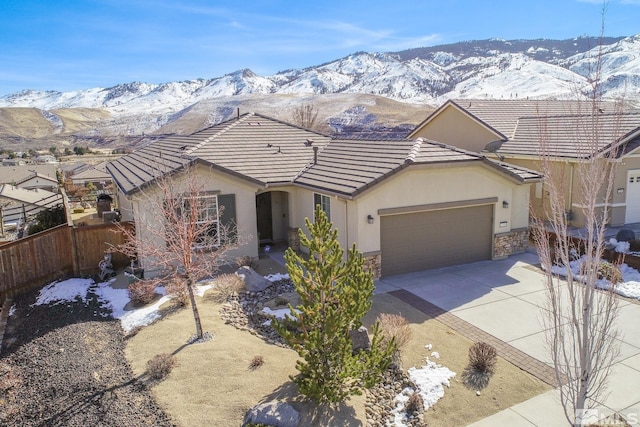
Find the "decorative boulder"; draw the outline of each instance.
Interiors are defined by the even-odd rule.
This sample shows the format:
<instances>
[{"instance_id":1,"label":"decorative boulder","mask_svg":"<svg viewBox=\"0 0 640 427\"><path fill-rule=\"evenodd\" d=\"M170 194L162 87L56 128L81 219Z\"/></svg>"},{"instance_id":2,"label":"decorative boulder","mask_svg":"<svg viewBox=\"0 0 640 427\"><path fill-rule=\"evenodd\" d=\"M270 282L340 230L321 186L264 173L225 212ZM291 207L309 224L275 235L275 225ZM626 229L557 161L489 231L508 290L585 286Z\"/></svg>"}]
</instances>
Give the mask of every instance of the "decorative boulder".
<instances>
[{"instance_id":1,"label":"decorative boulder","mask_svg":"<svg viewBox=\"0 0 640 427\"><path fill-rule=\"evenodd\" d=\"M267 279L255 272L251 267L243 266L238 269L235 274L243 280L246 286L247 290L253 292L257 292L262 291L272 284L268 279Z\"/></svg>"},{"instance_id":2,"label":"decorative boulder","mask_svg":"<svg viewBox=\"0 0 640 427\"><path fill-rule=\"evenodd\" d=\"M299 413L290 405L288 403L276 401L272 401L258 405L250 409L246 414L242 425L243 427L250 423L259 424L264 424L275 427L297 427L299 423Z\"/></svg>"},{"instance_id":3,"label":"decorative boulder","mask_svg":"<svg viewBox=\"0 0 640 427\"><path fill-rule=\"evenodd\" d=\"M366 327L362 326L356 330L351 330L350 335L352 342L352 350L354 354L358 353L359 351L366 350L370 350L371 344L367 329Z\"/></svg>"},{"instance_id":4,"label":"decorative boulder","mask_svg":"<svg viewBox=\"0 0 640 427\"><path fill-rule=\"evenodd\" d=\"M633 230L624 228L620 230L619 230L617 234L616 235L616 240L619 242L628 242L634 240L635 240L635 233Z\"/></svg>"}]
</instances>

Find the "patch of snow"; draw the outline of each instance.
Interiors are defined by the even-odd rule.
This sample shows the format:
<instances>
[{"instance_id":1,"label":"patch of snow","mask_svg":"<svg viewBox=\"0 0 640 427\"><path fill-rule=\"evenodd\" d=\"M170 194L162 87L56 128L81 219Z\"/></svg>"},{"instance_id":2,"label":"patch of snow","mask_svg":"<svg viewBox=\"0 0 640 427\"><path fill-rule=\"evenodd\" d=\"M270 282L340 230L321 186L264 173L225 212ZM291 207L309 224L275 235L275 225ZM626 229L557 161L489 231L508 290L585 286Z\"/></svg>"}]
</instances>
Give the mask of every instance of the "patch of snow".
<instances>
[{"instance_id":1,"label":"patch of snow","mask_svg":"<svg viewBox=\"0 0 640 427\"><path fill-rule=\"evenodd\" d=\"M61 304L67 302L72 302L78 300L85 300L87 292L94 283L92 279L73 278L67 280L54 282L41 289L35 303L31 306L36 306L45 304L54 305Z\"/></svg>"},{"instance_id":2,"label":"patch of snow","mask_svg":"<svg viewBox=\"0 0 640 427\"><path fill-rule=\"evenodd\" d=\"M275 282L283 280L287 280L290 278L289 274L275 273L276 274L271 274L263 277L272 282Z\"/></svg>"},{"instance_id":3,"label":"patch of snow","mask_svg":"<svg viewBox=\"0 0 640 427\"><path fill-rule=\"evenodd\" d=\"M286 314L287 315L291 315L291 311L287 308L273 310L268 307L265 307L261 310L266 314L274 317L277 319L284 319Z\"/></svg>"},{"instance_id":4,"label":"patch of snow","mask_svg":"<svg viewBox=\"0 0 640 427\"><path fill-rule=\"evenodd\" d=\"M429 351L432 350L433 346L432 344L428 344L426 346L425 344L425 348Z\"/></svg>"},{"instance_id":5,"label":"patch of snow","mask_svg":"<svg viewBox=\"0 0 640 427\"><path fill-rule=\"evenodd\" d=\"M627 264L623 263L618 266L622 275L622 281L614 286L614 292L622 296L635 299L640 300L640 272L636 269L628 266ZM571 262L569 268L571 271L573 276L578 280L582 280L582 276L580 274L581 266L585 258L584 256L579 259ZM554 265L551 269L552 273L562 277L566 277L568 273L568 269L564 266ZM607 290L611 287L611 283L605 279L600 279L595 284L598 288Z\"/></svg>"},{"instance_id":6,"label":"patch of snow","mask_svg":"<svg viewBox=\"0 0 640 427\"><path fill-rule=\"evenodd\" d=\"M611 238L608 243L610 245L614 247L615 252L622 253L629 253L630 243L624 241L618 242L615 238Z\"/></svg>"},{"instance_id":7,"label":"patch of snow","mask_svg":"<svg viewBox=\"0 0 640 427\"><path fill-rule=\"evenodd\" d=\"M431 357L435 357L433 358L438 359L440 358L439 352L435 351L434 350L431 354Z\"/></svg>"},{"instance_id":8,"label":"patch of snow","mask_svg":"<svg viewBox=\"0 0 640 427\"><path fill-rule=\"evenodd\" d=\"M15 302L11 307L9 311L9 312L8 316L10 317L15 315L16 309L16 307Z\"/></svg>"},{"instance_id":9,"label":"patch of snow","mask_svg":"<svg viewBox=\"0 0 640 427\"><path fill-rule=\"evenodd\" d=\"M403 427L407 426L408 417L404 411L404 407L411 394L415 392L419 393L423 400L425 411L443 397L445 391L444 387L450 387L450 379L455 377L456 373L432 361L427 357L426 364L420 368L412 367L407 372L409 377L417 387L417 391L409 387L404 389L395 397L396 406L392 411L394 418L393 423L387 423L388 426ZM424 347L432 347L430 344Z\"/></svg>"},{"instance_id":10,"label":"patch of snow","mask_svg":"<svg viewBox=\"0 0 640 427\"><path fill-rule=\"evenodd\" d=\"M194 290L195 295L200 296L198 297L203 297L206 291L215 287L215 284L211 283L209 284L196 286Z\"/></svg>"}]
</instances>

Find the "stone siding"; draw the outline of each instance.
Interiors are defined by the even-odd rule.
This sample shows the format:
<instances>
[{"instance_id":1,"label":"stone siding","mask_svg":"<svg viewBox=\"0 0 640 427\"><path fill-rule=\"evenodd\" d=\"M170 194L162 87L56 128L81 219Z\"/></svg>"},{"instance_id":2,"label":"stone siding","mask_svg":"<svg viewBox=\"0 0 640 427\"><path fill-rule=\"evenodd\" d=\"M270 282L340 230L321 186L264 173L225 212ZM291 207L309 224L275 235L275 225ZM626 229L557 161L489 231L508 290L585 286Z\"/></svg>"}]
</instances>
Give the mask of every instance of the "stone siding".
<instances>
[{"instance_id":1,"label":"stone siding","mask_svg":"<svg viewBox=\"0 0 640 427\"><path fill-rule=\"evenodd\" d=\"M514 254L525 252L528 246L530 233L528 228L526 229L520 229L505 233L502 233L494 235L493 259L502 259Z\"/></svg>"},{"instance_id":2,"label":"stone siding","mask_svg":"<svg viewBox=\"0 0 640 427\"><path fill-rule=\"evenodd\" d=\"M372 252L363 254L364 256L364 266L365 270L372 271L374 279L380 278L381 274L381 252Z\"/></svg>"},{"instance_id":3,"label":"stone siding","mask_svg":"<svg viewBox=\"0 0 640 427\"><path fill-rule=\"evenodd\" d=\"M288 231L288 247L292 249L297 253L299 253L301 248L300 246L300 242L299 229L297 228L289 228Z\"/></svg>"}]
</instances>

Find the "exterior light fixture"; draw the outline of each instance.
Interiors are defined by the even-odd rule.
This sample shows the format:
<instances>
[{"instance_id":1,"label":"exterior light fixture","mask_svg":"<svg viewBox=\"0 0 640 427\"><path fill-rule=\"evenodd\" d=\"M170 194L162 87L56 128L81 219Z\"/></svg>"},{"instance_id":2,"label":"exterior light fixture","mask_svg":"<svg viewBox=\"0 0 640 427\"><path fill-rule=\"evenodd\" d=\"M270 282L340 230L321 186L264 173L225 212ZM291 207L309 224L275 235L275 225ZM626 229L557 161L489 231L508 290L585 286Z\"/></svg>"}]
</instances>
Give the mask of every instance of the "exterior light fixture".
<instances>
[{"instance_id":1,"label":"exterior light fixture","mask_svg":"<svg viewBox=\"0 0 640 427\"><path fill-rule=\"evenodd\" d=\"M367 217L367 221L369 224L373 224L374 222L374 218L373 216L369 214Z\"/></svg>"},{"instance_id":2,"label":"exterior light fixture","mask_svg":"<svg viewBox=\"0 0 640 427\"><path fill-rule=\"evenodd\" d=\"M623 194L624 192L624 188L617 188L617 193L619 194Z\"/></svg>"},{"instance_id":3,"label":"exterior light fixture","mask_svg":"<svg viewBox=\"0 0 640 427\"><path fill-rule=\"evenodd\" d=\"M508 208L509 206L509 202L505 200L502 203L503 208Z\"/></svg>"}]
</instances>

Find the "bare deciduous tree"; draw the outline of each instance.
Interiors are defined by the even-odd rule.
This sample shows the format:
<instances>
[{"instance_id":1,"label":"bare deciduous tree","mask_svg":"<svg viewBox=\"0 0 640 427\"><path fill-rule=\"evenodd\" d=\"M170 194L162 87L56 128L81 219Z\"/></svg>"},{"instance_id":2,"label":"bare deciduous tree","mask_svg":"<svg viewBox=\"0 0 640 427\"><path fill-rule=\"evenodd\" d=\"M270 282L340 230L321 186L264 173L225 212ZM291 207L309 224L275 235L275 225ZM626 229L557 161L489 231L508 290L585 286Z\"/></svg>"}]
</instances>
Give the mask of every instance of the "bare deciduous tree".
<instances>
[{"instance_id":1,"label":"bare deciduous tree","mask_svg":"<svg viewBox=\"0 0 640 427\"><path fill-rule=\"evenodd\" d=\"M612 117L603 115L600 107L599 92L601 53L594 60L589 99L575 104L580 111L564 125L574 128L573 144L578 160L572 164L560 161L551 141L551 130L547 128L550 118L540 118L540 169L544 176L544 184L548 197L544 218L534 218L534 237L544 272L547 301L543 316L546 332L546 339L559 385L564 384L560 389L560 397L566 418L573 425L582 425L584 415L607 397L607 379L619 352L618 330L614 327L619 310L613 284L606 290L598 289L599 271L605 245L605 229L609 222L615 175L620 147L605 149L620 117L619 111ZM571 235L567 215L568 203L580 207L578 212L585 221L581 241ZM580 253L582 263L580 274L574 274L568 266ZM567 199L565 188L573 182L578 183L575 199ZM567 274L565 278L558 277L551 268L555 265L565 266ZM550 241L549 232L556 235ZM604 120L608 120L605 131Z\"/></svg>"},{"instance_id":2,"label":"bare deciduous tree","mask_svg":"<svg viewBox=\"0 0 640 427\"><path fill-rule=\"evenodd\" d=\"M185 281L194 317L198 340L203 338L203 331L193 289L196 282L212 276L225 260L225 253L239 245L235 224L224 224L220 221L223 207L218 205L217 195L206 192L206 180L197 174L197 166L190 166L176 173L163 175L150 186L140 191L136 223L137 229L123 226L117 228L126 236L126 242L112 249L135 259L139 257L143 258L145 270L155 270L161 272L158 280L168 282L174 279Z\"/></svg>"},{"instance_id":3,"label":"bare deciduous tree","mask_svg":"<svg viewBox=\"0 0 640 427\"><path fill-rule=\"evenodd\" d=\"M318 115L318 112L316 108L313 104L304 104L295 108L292 113L292 119L293 123L301 127L308 129L313 129Z\"/></svg>"}]
</instances>

